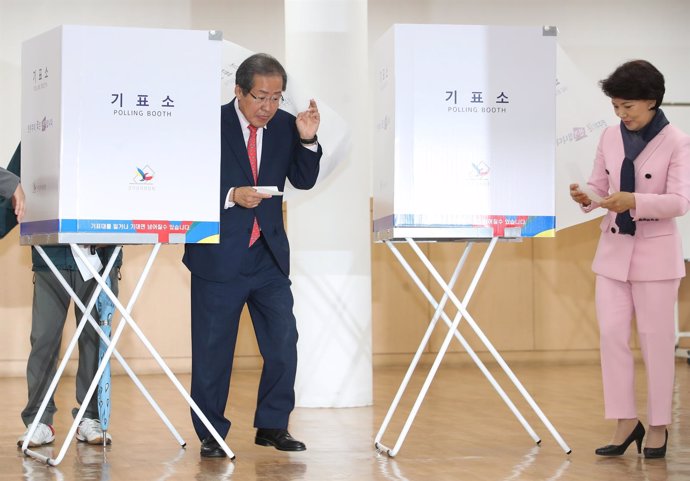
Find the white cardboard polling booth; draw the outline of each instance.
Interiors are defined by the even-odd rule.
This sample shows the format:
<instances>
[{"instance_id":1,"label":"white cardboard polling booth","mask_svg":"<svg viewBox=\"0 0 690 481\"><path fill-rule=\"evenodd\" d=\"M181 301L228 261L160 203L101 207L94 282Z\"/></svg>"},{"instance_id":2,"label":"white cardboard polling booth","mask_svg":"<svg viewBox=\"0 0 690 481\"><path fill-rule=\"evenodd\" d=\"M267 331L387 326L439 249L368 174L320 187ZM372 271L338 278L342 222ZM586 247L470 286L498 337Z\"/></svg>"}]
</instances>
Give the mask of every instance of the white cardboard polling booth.
<instances>
[{"instance_id":1,"label":"white cardboard polling booth","mask_svg":"<svg viewBox=\"0 0 690 481\"><path fill-rule=\"evenodd\" d=\"M446 25L395 25L378 41L375 85L376 123L374 172L374 233L377 240L408 237L423 238L475 238L552 236L555 225L554 185L555 159L555 107L556 27L501 27Z\"/></svg>"},{"instance_id":2,"label":"white cardboard polling booth","mask_svg":"<svg viewBox=\"0 0 690 481\"><path fill-rule=\"evenodd\" d=\"M95 243L152 243L217 242L219 227L220 124L219 120L221 36L219 32L77 26L61 26L24 42L22 53L22 180L27 196L27 216L21 227L21 243L36 244L62 242Z\"/></svg>"},{"instance_id":3,"label":"white cardboard polling booth","mask_svg":"<svg viewBox=\"0 0 690 481\"><path fill-rule=\"evenodd\" d=\"M21 242L33 245L83 314L35 418L40 419L85 325L91 322L106 348L96 374L56 458L29 449L28 444L38 423L32 423L21 450L27 455L51 465L60 464L112 355L117 359L182 447L185 442L115 347L126 325L131 328L230 458L235 456L131 317L131 312L162 243L218 242L220 185L220 71L222 33L218 32L105 27L61 26L24 42L22 53L22 181L27 195L25 219L20 226ZM122 244L152 244L151 252L126 308L106 283L120 248ZM42 248L42 244L69 244L83 274L92 276L99 284L85 307ZM102 290L122 318L110 339L110 328L102 329L91 313ZM103 271L91 249L76 244L118 244ZM100 320L102 326L110 326L110 320Z\"/></svg>"},{"instance_id":4,"label":"white cardboard polling booth","mask_svg":"<svg viewBox=\"0 0 690 481\"><path fill-rule=\"evenodd\" d=\"M463 25L395 25L377 42L375 79L376 123L374 171L374 239L386 244L435 311L409 368L375 438L375 447L391 456L398 454L451 341L457 339L532 439L539 445L538 435L458 329L461 321L470 327L566 453L571 450L468 312L468 305L498 239L554 235L555 221L554 188L556 135L556 27L467 26ZM448 326L442 343L395 444L386 446L382 438L439 321ZM417 243L429 241L467 241L450 278L444 279ZM470 251L477 240L488 245L462 299L453 291ZM404 240L429 274L444 292L437 300L395 244Z\"/></svg>"}]
</instances>

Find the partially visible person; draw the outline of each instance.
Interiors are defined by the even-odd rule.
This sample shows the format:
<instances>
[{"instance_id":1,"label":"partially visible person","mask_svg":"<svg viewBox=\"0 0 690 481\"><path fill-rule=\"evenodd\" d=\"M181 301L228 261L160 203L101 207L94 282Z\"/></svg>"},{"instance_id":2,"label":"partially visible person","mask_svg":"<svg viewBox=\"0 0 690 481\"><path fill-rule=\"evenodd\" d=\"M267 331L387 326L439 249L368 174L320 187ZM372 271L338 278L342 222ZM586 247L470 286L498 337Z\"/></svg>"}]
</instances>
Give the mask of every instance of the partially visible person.
<instances>
[{"instance_id":1,"label":"partially visible person","mask_svg":"<svg viewBox=\"0 0 690 481\"><path fill-rule=\"evenodd\" d=\"M675 363L675 322L674 312L680 279L686 275L680 237L675 218L686 214L690 205L690 137L669 123L660 107L665 91L664 77L652 64L642 59L621 64L608 78L600 82L602 90L611 100L615 113L621 120L620 125L608 127L602 133L588 186L601 200L597 203L576 184L570 184L570 196L587 213L599 207L608 210L601 223L601 234L592 268L596 275L596 308L600 329L600 345L606 419L617 419L617 427L610 444L596 449L595 454L603 456L622 455L630 444L635 442L639 453L646 433L645 458L660 458L666 455L668 435L667 427L672 421L672 399ZM646 368L647 388L647 431L639 419L635 403L634 376L634 359L629 345L633 315L636 319L639 342Z\"/></svg>"},{"instance_id":2,"label":"partially visible person","mask_svg":"<svg viewBox=\"0 0 690 481\"><path fill-rule=\"evenodd\" d=\"M309 189L316 184L322 150L316 138L320 120L316 102L311 100L308 109L295 116L279 109L287 81L286 71L276 59L266 54L255 54L243 61L236 71L235 99L221 108L221 151L220 244L186 244L183 261L191 272L192 370L191 395L220 436L226 438L231 424L225 416L235 347L241 311L247 304L263 361L254 421L256 429L255 443L285 451L304 451L305 444L293 438L288 430L289 417L295 402L294 386L297 363L297 332L289 274L289 245L284 224L281 198L257 191L254 186L276 186L282 191L287 179L297 189ZM200 454L204 457L223 457L225 453L197 416L193 414L194 427L201 442Z\"/></svg>"},{"instance_id":3,"label":"partially visible person","mask_svg":"<svg viewBox=\"0 0 690 481\"><path fill-rule=\"evenodd\" d=\"M11 198L13 203L14 211L18 221L22 222L25 208L25 195L18 176L4 168L0 168L0 196L7 198Z\"/></svg>"},{"instance_id":4,"label":"partially visible person","mask_svg":"<svg viewBox=\"0 0 690 481\"><path fill-rule=\"evenodd\" d=\"M17 440L18 447L23 444L56 371L62 339L62 334L71 298L36 250L32 246L32 269L34 273L34 283L31 332L30 336L31 348L27 363L28 402L20 415L27 429ZM85 281L81 275L69 245L42 246L46 254L82 302L86 306L98 284L94 279ZM88 322L78 340L79 359L76 380L76 398L79 405L83 403L88 388L98 369L98 358L99 338L94 328ZM98 416L97 396L93 395L78 428L76 436L79 441L95 444L103 444L103 433ZM55 437L53 423L54 415L57 409L52 396L28 445L34 447L52 443ZM21 144L16 150L7 169L21 177ZM119 270L122 263L121 252L110 275L111 287L114 293L118 293ZM113 251L114 247L100 247L96 250L105 266ZM74 309L77 324L83 315L79 309ZM106 443L112 442L111 434L106 433ZM95 320L99 318L94 307L92 314ZM76 408L71 414L76 414Z\"/></svg>"}]
</instances>

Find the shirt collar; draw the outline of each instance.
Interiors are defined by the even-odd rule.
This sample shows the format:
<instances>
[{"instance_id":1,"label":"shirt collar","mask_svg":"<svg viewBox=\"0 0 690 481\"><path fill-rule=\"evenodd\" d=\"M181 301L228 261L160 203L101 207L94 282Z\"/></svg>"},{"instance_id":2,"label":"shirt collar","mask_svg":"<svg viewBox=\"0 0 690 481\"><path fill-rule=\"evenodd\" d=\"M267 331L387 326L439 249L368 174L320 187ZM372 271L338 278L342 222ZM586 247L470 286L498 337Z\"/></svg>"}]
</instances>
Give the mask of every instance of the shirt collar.
<instances>
[{"instance_id":1,"label":"shirt collar","mask_svg":"<svg viewBox=\"0 0 690 481\"><path fill-rule=\"evenodd\" d=\"M239 108L239 103L236 97L235 99L234 106L240 123L242 128L243 132L247 130L247 129L250 124L249 122ZM266 130L267 125L261 128Z\"/></svg>"}]
</instances>

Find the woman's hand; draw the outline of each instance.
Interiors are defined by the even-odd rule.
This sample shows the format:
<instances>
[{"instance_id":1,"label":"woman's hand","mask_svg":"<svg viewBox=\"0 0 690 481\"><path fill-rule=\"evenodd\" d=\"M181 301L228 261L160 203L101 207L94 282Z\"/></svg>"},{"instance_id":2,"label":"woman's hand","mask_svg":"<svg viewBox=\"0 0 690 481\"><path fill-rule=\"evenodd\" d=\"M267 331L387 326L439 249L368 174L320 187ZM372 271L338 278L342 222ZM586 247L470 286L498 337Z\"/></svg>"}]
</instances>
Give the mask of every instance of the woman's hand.
<instances>
[{"instance_id":1,"label":"woman's hand","mask_svg":"<svg viewBox=\"0 0 690 481\"><path fill-rule=\"evenodd\" d=\"M573 200L584 207L588 207L591 203L591 199L583 192L579 188L579 184L573 183L575 184L570 184L570 195Z\"/></svg>"},{"instance_id":2,"label":"woman's hand","mask_svg":"<svg viewBox=\"0 0 690 481\"><path fill-rule=\"evenodd\" d=\"M603 199L600 205L602 207L617 213L621 213L636 207L635 197L633 193L627 192L617 192Z\"/></svg>"}]
</instances>

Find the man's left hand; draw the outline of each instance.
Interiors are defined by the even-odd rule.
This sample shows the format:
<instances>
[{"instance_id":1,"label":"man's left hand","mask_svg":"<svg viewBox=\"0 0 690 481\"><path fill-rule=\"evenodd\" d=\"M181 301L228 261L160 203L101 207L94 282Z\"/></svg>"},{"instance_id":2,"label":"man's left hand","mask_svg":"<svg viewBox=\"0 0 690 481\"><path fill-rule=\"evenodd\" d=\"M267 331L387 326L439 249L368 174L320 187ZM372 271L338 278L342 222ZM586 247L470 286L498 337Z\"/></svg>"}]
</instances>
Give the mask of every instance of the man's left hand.
<instances>
[{"instance_id":1,"label":"man's left hand","mask_svg":"<svg viewBox=\"0 0 690 481\"><path fill-rule=\"evenodd\" d=\"M296 121L296 125L301 139L311 139L316 135L320 122L320 117L317 105L314 99L311 99L307 110L297 114Z\"/></svg>"}]
</instances>

